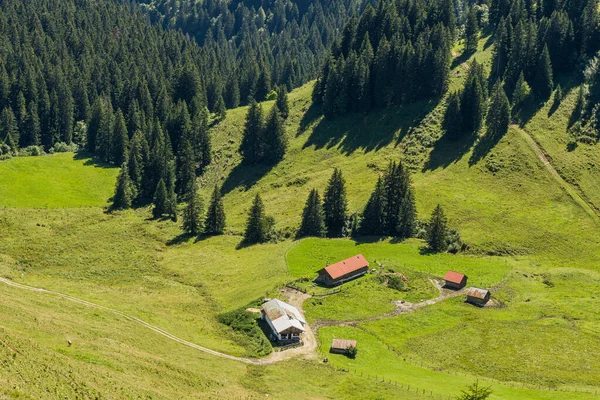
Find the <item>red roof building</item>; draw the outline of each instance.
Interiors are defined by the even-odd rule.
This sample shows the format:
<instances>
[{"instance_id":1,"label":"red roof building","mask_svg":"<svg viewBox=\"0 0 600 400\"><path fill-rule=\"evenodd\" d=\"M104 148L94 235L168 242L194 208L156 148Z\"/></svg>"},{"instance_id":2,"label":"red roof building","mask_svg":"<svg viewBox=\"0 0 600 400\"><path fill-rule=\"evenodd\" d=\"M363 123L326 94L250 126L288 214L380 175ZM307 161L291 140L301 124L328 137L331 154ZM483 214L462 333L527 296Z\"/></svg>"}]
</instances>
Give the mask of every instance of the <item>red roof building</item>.
<instances>
[{"instance_id":1,"label":"red roof building","mask_svg":"<svg viewBox=\"0 0 600 400\"><path fill-rule=\"evenodd\" d=\"M355 256L328 266L320 270L318 279L316 280L328 286L335 286L363 275L367 273L369 267L369 263L362 254L360 254Z\"/></svg>"},{"instance_id":2,"label":"red roof building","mask_svg":"<svg viewBox=\"0 0 600 400\"><path fill-rule=\"evenodd\" d=\"M459 290L466 286L467 280L467 276L463 274L456 272L452 271L448 271L444 277L445 283L445 287L450 289Z\"/></svg>"}]
</instances>

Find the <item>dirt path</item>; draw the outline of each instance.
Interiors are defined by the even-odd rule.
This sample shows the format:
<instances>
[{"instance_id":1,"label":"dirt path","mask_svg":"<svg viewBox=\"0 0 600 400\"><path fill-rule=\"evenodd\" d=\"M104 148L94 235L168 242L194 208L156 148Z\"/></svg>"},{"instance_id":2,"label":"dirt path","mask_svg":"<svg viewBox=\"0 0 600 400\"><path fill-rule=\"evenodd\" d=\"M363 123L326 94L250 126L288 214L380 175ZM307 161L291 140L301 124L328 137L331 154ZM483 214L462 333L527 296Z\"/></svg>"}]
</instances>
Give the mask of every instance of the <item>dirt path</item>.
<instances>
[{"instance_id":1,"label":"dirt path","mask_svg":"<svg viewBox=\"0 0 600 400\"><path fill-rule=\"evenodd\" d=\"M65 294L41 288L34 287L14 282L8 279L0 277L0 282L15 288L57 296L73 302L93 308L113 313L133 322L137 323L168 339L202 352L215 356L254 365L268 365L298 357L313 358L317 357L317 340L315 334L308 324L306 327L306 331L303 336L303 346L279 352L275 351L266 357L258 359L253 359L234 356L213 350L207 348L185 340L174 335L157 326L151 324L138 318L114 309L84 300ZM304 301L311 296L286 288L282 293L290 303L299 309L304 314L302 306Z\"/></svg>"},{"instance_id":2,"label":"dirt path","mask_svg":"<svg viewBox=\"0 0 600 400\"><path fill-rule=\"evenodd\" d=\"M395 302L396 306L395 310L385 314L354 320L339 321L331 320L319 320L314 324L315 330L327 326L355 326L361 323L374 321L416 311L421 308L429 306L445 300L463 295L466 293L467 287L458 291L449 290L442 287L440 281L434 279L430 279L430 282L438 289L439 293L437 297L417 303L411 303L400 301Z\"/></svg>"},{"instance_id":3,"label":"dirt path","mask_svg":"<svg viewBox=\"0 0 600 400\"><path fill-rule=\"evenodd\" d=\"M512 127L518 131L546 168L552 177L572 200L585 210L596 222L600 223L600 218L592 205L570 184L564 180L548 159L543 149L535 140L532 136L518 126L514 125Z\"/></svg>"}]
</instances>

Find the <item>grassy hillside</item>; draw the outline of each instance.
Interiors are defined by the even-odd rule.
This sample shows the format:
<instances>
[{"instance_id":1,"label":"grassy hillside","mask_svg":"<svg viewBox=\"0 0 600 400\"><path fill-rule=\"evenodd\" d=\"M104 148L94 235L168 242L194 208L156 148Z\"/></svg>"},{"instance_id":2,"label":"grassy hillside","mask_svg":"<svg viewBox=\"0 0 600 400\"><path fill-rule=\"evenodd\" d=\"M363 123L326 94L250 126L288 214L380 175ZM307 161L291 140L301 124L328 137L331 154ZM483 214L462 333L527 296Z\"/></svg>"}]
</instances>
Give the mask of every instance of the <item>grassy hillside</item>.
<instances>
[{"instance_id":1,"label":"grassy hillside","mask_svg":"<svg viewBox=\"0 0 600 400\"><path fill-rule=\"evenodd\" d=\"M223 184L228 224L226 236L194 240L181 236L180 222L150 220L150 209L106 214L102 208L112 193L116 170L100 168L69 155L16 159L0 163L0 193L0 275L18 282L62 292L133 315L196 344L233 355L254 357L253 342L218 322L219 314L244 307L254 300L276 295L283 284L299 277L312 277L325 264L360 252L388 272L401 273L410 279L405 292L397 292L368 275L341 293L305 302L308 320L356 321L350 326L329 326L319 329L320 351L315 359L289 361L267 366L251 366L207 355L168 340L109 311L98 311L41 293L24 292L0 285L0 398L102 397L205 398L316 398L448 398L478 378L493 387L493 399L592 399L600 385L600 361L593 355L600 344L597 291L600 287L600 239L598 218L590 214L540 160L527 135L534 138L573 191L597 208L596 148L581 145L569 152L570 138L564 127L574 102L571 93L551 116L545 105L520 127L514 126L491 151L472 140L453 144L440 137L444 99L330 121L322 119L310 103L311 84L290 93L291 116L285 123L291 146L283 162L272 168L239 166L238 150L246 109L229 110L226 120L212 128L215 161L201 181L203 194L206 198L215 183ZM390 160L402 159L413 172L419 218L424 220L439 202L470 248L465 254L429 255L422 240L413 239L400 243L388 240L312 239L239 247L247 213L254 195L260 191L268 213L276 217L278 230L291 230L299 224L301 210L311 188L324 189L334 167L341 168L346 178L350 211L361 211L378 177ZM418 302L438 295L427 278L442 275L448 268L466 272L471 284L491 288L497 308L476 309L456 297L406 314L371 320L394 309L393 300ZM355 360L327 353L333 336L359 340L359 354ZM452 88L460 87L466 65L454 66ZM476 57L487 63L491 49L482 43ZM41 192L28 189L44 185Z\"/></svg>"}]
</instances>

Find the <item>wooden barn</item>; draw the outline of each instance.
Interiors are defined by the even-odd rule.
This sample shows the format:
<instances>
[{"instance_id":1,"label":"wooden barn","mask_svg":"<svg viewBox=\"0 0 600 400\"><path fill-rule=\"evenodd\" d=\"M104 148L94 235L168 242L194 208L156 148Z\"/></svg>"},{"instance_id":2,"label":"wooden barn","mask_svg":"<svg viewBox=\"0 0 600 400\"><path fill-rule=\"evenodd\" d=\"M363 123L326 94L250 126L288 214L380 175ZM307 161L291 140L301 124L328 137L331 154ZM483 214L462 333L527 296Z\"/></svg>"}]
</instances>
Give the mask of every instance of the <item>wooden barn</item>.
<instances>
[{"instance_id":1,"label":"wooden barn","mask_svg":"<svg viewBox=\"0 0 600 400\"><path fill-rule=\"evenodd\" d=\"M481 307L485 306L490 299L491 295L489 291L485 289L483 289L472 287L467 292L467 302L477 306Z\"/></svg>"},{"instance_id":2,"label":"wooden barn","mask_svg":"<svg viewBox=\"0 0 600 400\"><path fill-rule=\"evenodd\" d=\"M318 271L319 276L316 281L326 286L336 286L361 276L367 273L369 268L369 263L362 254L360 254L355 256L328 266Z\"/></svg>"},{"instance_id":3,"label":"wooden barn","mask_svg":"<svg viewBox=\"0 0 600 400\"><path fill-rule=\"evenodd\" d=\"M261 319L266 321L272 332L272 340L285 344L300 341L302 332L305 332L304 326L306 322L298 309L288 304L277 299L272 299L262 304L261 313Z\"/></svg>"},{"instance_id":4,"label":"wooden barn","mask_svg":"<svg viewBox=\"0 0 600 400\"><path fill-rule=\"evenodd\" d=\"M445 284L444 287L450 289L455 290L459 290L465 287L467 282L467 276L463 274L448 270L444 277Z\"/></svg>"},{"instance_id":5,"label":"wooden barn","mask_svg":"<svg viewBox=\"0 0 600 400\"><path fill-rule=\"evenodd\" d=\"M330 349L330 353L343 354L350 348L356 348L357 344L358 343L354 340L337 339L333 339L332 344Z\"/></svg>"}]
</instances>

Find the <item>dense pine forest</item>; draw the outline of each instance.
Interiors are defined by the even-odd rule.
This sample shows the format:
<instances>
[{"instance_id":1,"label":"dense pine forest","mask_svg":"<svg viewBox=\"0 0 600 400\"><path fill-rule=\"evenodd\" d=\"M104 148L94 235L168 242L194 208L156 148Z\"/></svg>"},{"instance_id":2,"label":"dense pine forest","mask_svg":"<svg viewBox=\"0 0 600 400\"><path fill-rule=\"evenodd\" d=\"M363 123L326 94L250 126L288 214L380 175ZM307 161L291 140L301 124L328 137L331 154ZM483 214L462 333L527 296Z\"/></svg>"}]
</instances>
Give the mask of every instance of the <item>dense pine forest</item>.
<instances>
[{"instance_id":1,"label":"dense pine forest","mask_svg":"<svg viewBox=\"0 0 600 400\"><path fill-rule=\"evenodd\" d=\"M142 0L140 6L149 16L151 21L169 29L180 30L196 40L204 49L208 77L209 109L220 94L224 96L227 107L233 108L240 104L247 104L249 95L261 102L275 86L284 84L289 91L316 77L334 40L352 14L360 14L368 0L279 0L275 1L221 0L200 1L192 0L175 1L171 0Z\"/></svg>"}]
</instances>

